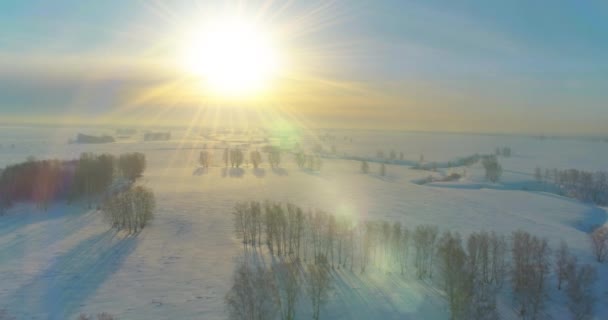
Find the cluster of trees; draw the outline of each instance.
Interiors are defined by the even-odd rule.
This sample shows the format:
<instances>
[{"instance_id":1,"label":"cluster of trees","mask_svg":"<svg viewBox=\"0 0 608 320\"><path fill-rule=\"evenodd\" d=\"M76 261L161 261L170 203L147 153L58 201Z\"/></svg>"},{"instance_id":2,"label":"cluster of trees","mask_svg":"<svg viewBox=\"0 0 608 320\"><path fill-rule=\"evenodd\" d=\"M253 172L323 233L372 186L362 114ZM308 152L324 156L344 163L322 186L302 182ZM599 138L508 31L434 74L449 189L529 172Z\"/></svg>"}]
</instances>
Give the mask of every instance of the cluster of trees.
<instances>
[{"instance_id":1,"label":"cluster of trees","mask_svg":"<svg viewBox=\"0 0 608 320\"><path fill-rule=\"evenodd\" d=\"M268 148L268 161L272 168L278 168L280 164L281 160L281 152L279 148L277 147L272 147Z\"/></svg>"},{"instance_id":2,"label":"cluster of trees","mask_svg":"<svg viewBox=\"0 0 608 320\"><path fill-rule=\"evenodd\" d=\"M555 169L545 169L543 175L543 171L540 167L536 167L534 174L536 181L543 183L553 183L565 194L569 196L580 200L593 202L600 205L608 205L608 173L604 171L593 172L574 169L561 170Z\"/></svg>"},{"instance_id":3,"label":"cluster of trees","mask_svg":"<svg viewBox=\"0 0 608 320\"><path fill-rule=\"evenodd\" d=\"M398 155L395 150L390 150L390 151L386 153L382 150L377 150L376 155L377 158L383 160L393 161L398 160L403 161L404 159L404 153L400 151Z\"/></svg>"},{"instance_id":4,"label":"cluster of trees","mask_svg":"<svg viewBox=\"0 0 608 320\"><path fill-rule=\"evenodd\" d=\"M102 208L105 217L112 227L120 230L125 229L130 233L136 233L144 228L148 222L152 219L155 206L155 200L154 193L149 189L142 186L135 186L125 191L114 194L107 198L104 202Z\"/></svg>"},{"instance_id":5,"label":"cluster of trees","mask_svg":"<svg viewBox=\"0 0 608 320\"><path fill-rule=\"evenodd\" d=\"M293 204L253 201L237 203L234 215L236 236L243 241L245 252L266 246L270 254L279 258L275 261L291 261L299 266L304 261L316 266L324 266L329 269L342 268L366 273L371 269L405 274L410 269L420 279L431 279L443 289L453 319L499 319L496 306L497 296L507 279L511 281L517 312L522 319L540 319L545 315L544 308L549 286L549 275L554 271L559 291L565 284L569 310L575 319L588 319L593 313L594 299L593 290L594 268L588 265L578 265L575 257L570 254L566 245L562 244L553 257L547 241L523 231L515 231L510 238L487 232L474 232L464 239L458 234L448 231L441 233L437 227L432 225L420 225L410 230L399 222L367 221L359 223L350 215L334 215L319 211L306 211ZM604 228L603 239L603 257L608 253L608 233Z\"/></svg>"},{"instance_id":6,"label":"cluster of trees","mask_svg":"<svg viewBox=\"0 0 608 320\"><path fill-rule=\"evenodd\" d=\"M312 318L316 320L320 319L320 310L327 300L328 293L331 288L331 276L330 269L326 262L310 263L304 268L299 262L294 261L282 260L272 263L268 269L250 261L246 257L244 262L238 266L233 277L233 285L225 297L225 302L230 320L244 320L273 319L292 320L296 319L297 306L304 291L310 300L312 313Z\"/></svg>"},{"instance_id":7,"label":"cluster of trees","mask_svg":"<svg viewBox=\"0 0 608 320\"><path fill-rule=\"evenodd\" d=\"M482 164L485 170L485 175L486 179L492 182L498 182L502 174L502 167L499 162L496 155L488 155L482 157Z\"/></svg>"},{"instance_id":8,"label":"cluster of trees","mask_svg":"<svg viewBox=\"0 0 608 320\"><path fill-rule=\"evenodd\" d=\"M599 262L604 262L608 256L608 227L603 226L595 228L590 235L591 239L592 249L596 259Z\"/></svg>"},{"instance_id":9,"label":"cluster of trees","mask_svg":"<svg viewBox=\"0 0 608 320\"><path fill-rule=\"evenodd\" d=\"M512 153L510 147L497 147L495 150L495 155L498 156L510 157Z\"/></svg>"},{"instance_id":10,"label":"cluster of trees","mask_svg":"<svg viewBox=\"0 0 608 320\"><path fill-rule=\"evenodd\" d=\"M261 153L257 150L255 150L250 152L250 160L255 169L257 169L262 162L262 158Z\"/></svg>"},{"instance_id":11,"label":"cluster of trees","mask_svg":"<svg viewBox=\"0 0 608 320\"><path fill-rule=\"evenodd\" d=\"M424 156L421 154L419 162L414 165L413 169L427 170L436 171L438 167L445 167L449 168L465 166L470 166L478 162L482 157L478 154L474 154L469 156L453 160L448 161L446 165L442 165L435 162L424 162Z\"/></svg>"},{"instance_id":12,"label":"cluster of trees","mask_svg":"<svg viewBox=\"0 0 608 320\"><path fill-rule=\"evenodd\" d=\"M367 161L363 160L364 161L361 161L360 169L361 167L361 172L366 174L369 173L370 167L369 169L369 165ZM379 167L378 172L381 176L385 176L386 174L386 166L384 163L380 163Z\"/></svg>"},{"instance_id":13,"label":"cluster of trees","mask_svg":"<svg viewBox=\"0 0 608 320\"><path fill-rule=\"evenodd\" d=\"M295 161L299 168L302 169L306 169L312 171L320 171L322 166L322 159L318 156L308 154L308 155L300 151L295 153L294 158L295 156Z\"/></svg>"},{"instance_id":14,"label":"cluster of trees","mask_svg":"<svg viewBox=\"0 0 608 320\"><path fill-rule=\"evenodd\" d=\"M141 177L146 167L146 159L143 153L136 152L134 153L129 153L120 155L117 162L120 171L122 176L130 180L134 180Z\"/></svg>"},{"instance_id":15,"label":"cluster of trees","mask_svg":"<svg viewBox=\"0 0 608 320\"><path fill-rule=\"evenodd\" d=\"M212 156L210 152L206 150L204 150L200 152L199 157L199 163L202 167L207 168L210 166L212 158Z\"/></svg>"},{"instance_id":16,"label":"cluster of trees","mask_svg":"<svg viewBox=\"0 0 608 320\"><path fill-rule=\"evenodd\" d=\"M1 171L0 178L0 208L7 208L15 202L24 201L33 201L43 208L47 207L50 202L60 199L74 199L96 195L105 192L112 183L115 177L120 175L128 179L134 179L142 174L145 168L145 156L140 153L123 154L118 158L109 154L98 155L90 153L83 153L78 160L37 160L31 157L25 162L8 166Z\"/></svg>"},{"instance_id":17,"label":"cluster of trees","mask_svg":"<svg viewBox=\"0 0 608 320\"><path fill-rule=\"evenodd\" d=\"M231 148L227 148L224 150L223 159L223 160L227 168L230 164L230 167L238 168L243 164L244 160L244 155L241 149L235 148L229 149Z\"/></svg>"}]
</instances>

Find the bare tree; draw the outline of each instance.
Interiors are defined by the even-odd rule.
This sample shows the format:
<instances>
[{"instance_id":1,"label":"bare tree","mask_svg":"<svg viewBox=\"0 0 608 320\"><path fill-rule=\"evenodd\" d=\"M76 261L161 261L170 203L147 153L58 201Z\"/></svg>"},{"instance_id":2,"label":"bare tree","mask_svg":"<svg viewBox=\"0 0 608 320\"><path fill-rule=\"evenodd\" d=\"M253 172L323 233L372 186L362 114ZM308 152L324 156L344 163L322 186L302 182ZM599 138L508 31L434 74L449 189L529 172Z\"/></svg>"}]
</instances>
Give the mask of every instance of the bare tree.
<instances>
[{"instance_id":1,"label":"bare tree","mask_svg":"<svg viewBox=\"0 0 608 320\"><path fill-rule=\"evenodd\" d=\"M278 293L272 273L259 267L252 267L244 263L238 267L234 275L232 287L225 297L225 302L228 313L231 320L254 320L271 319L275 317L278 308Z\"/></svg>"},{"instance_id":2,"label":"bare tree","mask_svg":"<svg viewBox=\"0 0 608 320\"><path fill-rule=\"evenodd\" d=\"M204 167L204 168L208 168L210 164L211 160L211 155L209 151L205 150L203 150L202 152L201 150L199 157L199 161L200 165Z\"/></svg>"},{"instance_id":3,"label":"bare tree","mask_svg":"<svg viewBox=\"0 0 608 320\"><path fill-rule=\"evenodd\" d=\"M361 164L361 172L367 174L369 171L369 166L367 162L368 161L362 161Z\"/></svg>"},{"instance_id":4,"label":"bare tree","mask_svg":"<svg viewBox=\"0 0 608 320\"><path fill-rule=\"evenodd\" d=\"M563 281L567 280L568 276L568 268L571 257L568 246L566 242L562 240L558 249L555 254L555 272L557 277L558 283L558 290L561 290L562 285Z\"/></svg>"},{"instance_id":5,"label":"bare tree","mask_svg":"<svg viewBox=\"0 0 608 320\"><path fill-rule=\"evenodd\" d=\"M300 290L300 277L298 265L292 262L290 263L286 262L282 262L273 266L273 271L278 280L279 297L281 313L281 318L284 320L295 320L296 307Z\"/></svg>"},{"instance_id":6,"label":"bare tree","mask_svg":"<svg viewBox=\"0 0 608 320\"><path fill-rule=\"evenodd\" d=\"M596 258L597 262L604 262L608 254L608 228L604 226L595 229L590 235L591 239L592 249Z\"/></svg>"},{"instance_id":7,"label":"bare tree","mask_svg":"<svg viewBox=\"0 0 608 320\"><path fill-rule=\"evenodd\" d=\"M498 161L496 156L495 155L491 155L489 156L485 156L483 159L482 163L484 167L486 179L492 182L498 182L502 173L502 168Z\"/></svg>"},{"instance_id":8,"label":"bare tree","mask_svg":"<svg viewBox=\"0 0 608 320\"><path fill-rule=\"evenodd\" d=\"M122 229L126 229L130 232L137 232L145 227L149 221L153 218L153 214L155 207L155 198L153 192L149 189L142 186L137 186L125 191L114 195L105 200L102 209L105 217L110 223L113 228Z\"/></svg>"},{"instance_id":9,"label":"bare tree","mask_svg":"<svg viewBox=\"0 0 608 320\"><path fill-rule=\"evenodd\" d=\"M329 291L331 287L331 281L330 272L328 266L323 264L309 264L307 270L308 284L307 288L308 294L311 300L313 312L313 319L318 320L320 317L320 307L326 303Z\"/></svg>"},{"instance_id":10,"label":"bare tree","mask_svg":"<svg viewBox=\"0 0 608 320\"><path fill-rule=\"evenodd\" d=\"M262 161L262 158L260 152L257 150L250 152L250 160L255 169L257 169Z\"/></svg>"},{"instance_id":11,"label":"bare tree","mask_svg":"<svg viewBox=\"0 0 608 320\"><path fill-rule=\"evenodd\" d=\"M421 279L427 276L432 277L433 256L435 255L435 245L438 233L438 229L436 226L426 225L420 225L415 230L413 236L413 240L415 251L415 266L417 270L417 276Z\"/></svg>"},{"instance_id":12,"label":"bare tree","mask_svg":"<svg viewBox=\"0 0 608 320\"><path fill-rule=\"evenodd\" d=\"M596 300L593 290L593 285L597 278L597 273L594 267L588 265L584 265L578 268L575 267L571 272L568 278L568 282L566 291L568 299L568 308L571 313L574 320L589 320L593 318L594 308Z\"/></svg>"},{"instance_id":13,"label":"bare tree","mask_svg":"<svg viewBox=\"0 0 608 320\"><path fill-rule=\"evenodd\" d=\"M470 270L467 270L467 257L465 252L462 247L461 239L458 233L453 234L449 232L445 232L439 241L438 250L440 277L442 278L443 288L447 297L449 307L452 320L469 319L470 315L471 300L473 292L472 281Z\"/></svg>"},{"instance_id":14,"label":"bare tree","mask_svg":"<svg viewBox=\"0 0 608 320\"><path fill-rule=\"evenodd\" d=\"M524 231L515 231L513 235L512 257L513 263L513 275L512 279L513 283L514 298L519 305L519 316L523 319L527 319L534 320L539 319L543 316L544 304L546 297L546 280L549 270L549 256L550 250L546 240L535 237Z\"/></svg>"}]
</instances>

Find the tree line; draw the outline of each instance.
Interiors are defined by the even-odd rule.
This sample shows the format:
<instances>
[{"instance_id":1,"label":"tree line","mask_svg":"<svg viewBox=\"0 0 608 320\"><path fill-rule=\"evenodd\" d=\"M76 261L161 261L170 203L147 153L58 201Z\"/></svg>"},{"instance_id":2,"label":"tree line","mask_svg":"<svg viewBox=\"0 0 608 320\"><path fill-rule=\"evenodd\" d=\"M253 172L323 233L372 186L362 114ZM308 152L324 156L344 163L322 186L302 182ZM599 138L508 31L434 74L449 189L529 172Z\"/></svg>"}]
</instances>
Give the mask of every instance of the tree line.
<instances>
[{"instance_id":1,"label":"tree line","mask_svg":"<svg viewBox=\"0 0 608 320\"><path fill-rule=\"evenodd\" d=\"M237 203L234 212L235 235L242 241L244 253L258 252L262 247L266 247L270 255L275 257L279 264L288 263L298 266L300 278L306 278L310 268L323 268L330 274L319 276L331 278L331 270L340 269L363 273L378 271L401 275L407 272L415 275L419 279L428 279L441 288L447 301L452 319L498 319L497 296L505 283L510 282L513 294L515 311L521 319L542 319L546 315L545 305L550 285L549 278L553 271L558 280L557 289L564 287L569 309L574 319L589 319L593 314L594 301L593 284L596 276L595 269L589 265L579 265L564 242L554 254L546 239L539 238L525 231L514 231L510 238L491 232L473 232L465 240L459 233L448 231L440 232L438 227L433 225L420 225L410 229L398 222L391 223L379 220L358 221L350 215L333 215L320 210L305 210L291 203L249 201ZM257 265L246 266L249 273L264 272L276 272L272 270L259 271ZM275 273L274 286L294 285L285 283ZM608 247L608 233L604 233L605 243ZM250 319L235 316L231 319Z\"/></svg>"},{"instance_id":2,"label":"tree line","mask_svg":"<svg viewBox=\"0 0 608 320\"><path fill-rule=\"evenodd\" d=\"M608 205L608 173L604 171L598 171L594 172L574 169L561 170L555 169L545 169L544 173L542 168L536 167L534 173L535 180L541 183L552 183L565 195L584 201L592 202L601 205Z\"/></svg>"},{"instance_id":3,"label":"tree line","mask_svg":"<svg viewBox=\"0 0 608 320\"><path fill-rule=\"evenodd\" d=\"M103 154L84 153L76 160L60 160L56 159L44 160L38 160L31 158L24 162L5 167L0 173L0 208L5 209L17 202L34 202L42 208L47 208L50 202L61 199L74 200L79 198L92 196L105 192L117 176L121 176L129 180L133 180L142 175L146 163L144 154L138 153L130 153L121 155L117 157L110 154Z\"/></svg>"}]
</instances>

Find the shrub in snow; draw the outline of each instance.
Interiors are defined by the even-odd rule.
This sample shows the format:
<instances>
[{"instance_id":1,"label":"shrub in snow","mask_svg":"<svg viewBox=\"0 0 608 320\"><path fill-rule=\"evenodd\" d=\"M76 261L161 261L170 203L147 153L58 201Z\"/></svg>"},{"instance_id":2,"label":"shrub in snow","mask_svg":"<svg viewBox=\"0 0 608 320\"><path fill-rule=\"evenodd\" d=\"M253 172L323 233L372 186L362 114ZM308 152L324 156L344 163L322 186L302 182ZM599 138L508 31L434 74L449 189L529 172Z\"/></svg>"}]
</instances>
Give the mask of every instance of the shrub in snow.
<instances>
[{"instance_id":1,"label":"shrub in snow","mask_svg":"<svg viewBox=\"0 0 608 320\"><path fill-rule=\"evenodd\" d=\"M126 229L130 232L137 232L145 227L148 222L153 218L153 213L155 206L155 198L153 192L149 189L142 186L137 186L123 192L110 196L103 204L102 209L106 218L111 224L113 228L122 229Z\"/></svg>"}]
</instances>

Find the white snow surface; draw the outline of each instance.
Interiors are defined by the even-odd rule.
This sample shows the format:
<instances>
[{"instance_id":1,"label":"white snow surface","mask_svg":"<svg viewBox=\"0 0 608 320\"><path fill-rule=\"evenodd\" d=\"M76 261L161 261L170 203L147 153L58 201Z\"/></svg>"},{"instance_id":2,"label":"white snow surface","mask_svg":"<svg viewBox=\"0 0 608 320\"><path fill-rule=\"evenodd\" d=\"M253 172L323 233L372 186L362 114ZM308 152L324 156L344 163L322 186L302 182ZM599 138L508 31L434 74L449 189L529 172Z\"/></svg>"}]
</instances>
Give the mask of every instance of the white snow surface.
<instances>
[{"instance_id":1,"label":"white snow surface","mask_svg":"<svg viewBox=\"0 0 608 320\"><path fill-rule=\"evenodd\" d=\"M185 132L173 131L173 141L143 142L136 137L110 144L90 145L67 144L68 139L87 128L48 128L0 127L0 167L25 160L29 156L67 159L77 157L82 151L120 153L138 151L146 154L148 166L141 182L154 190L158 202L154 221L135 237L112 231L99 212L83 203L71 204L55 203L45 212L30 204L18 204L0 219L0 307L18 319L75 319L79 313L109 312L123 319L226 319L223 297L229 289L234 268L242 254L242 245L234 238L231 213L235 202L243 200L262 200L289 201L304 207L351 214L360 219L382 219L400 221L411 229L420 224L437 224L441 230L457 231L466 236L470 232L485 230L509 235L518 228L546 238L555 249L563 238L580 261L597 266L600 277L596 287L598 301L595 319L608 319L608 266L596 263L591 253L588 235L589 227L606 221L606 209L534 188L532 173L535 167L567 169L608 170L608 143L581 139L539 139L521 136L331 130L336 140L320 142L325 146L336 145L338 156L326 158L319 174L297 169L291 155L284 154L280 169L271 170L265 162L259 170L248 167L238 170L224 168L220 160L221 149L214 150L215 162L207 171L198 167L197 159L203 144L214 146L219 144ZM413 274L403 278L395 274L372 273L363 275L342 270L334 272L334 283L328 304L321 311L321 319L449 319L447 305L435 285L415 280ZM421 185L412 182L430 175L428 171L415 170L399 165L387 164L387 177L378 176L378 164L370 162L371 174L361 174L359 161L341 159L345 156L373 157L377 150L403 152L407 160L417 161L422 153L426 161L445 162L477 153L486 154L503 145L514 150L511 158L499 158L505 172L501 183L491 184L483 181L481 165L468 167L466 177L456 182ZM563 292L557 292L553 276L548 310L553 319L569 319ZM516 319L506 291L501 297L501 314L504 319ZM310 318L309 302L304 295L300 301L298 319ZM103 133L104 129L89 130L85 133ZM353 143L344 140L343 136L353 137ZM462 168L441 170L461 172ZM316 142L309 141L302 144L309 146Z\"/></svg>"}]
</instances>

